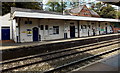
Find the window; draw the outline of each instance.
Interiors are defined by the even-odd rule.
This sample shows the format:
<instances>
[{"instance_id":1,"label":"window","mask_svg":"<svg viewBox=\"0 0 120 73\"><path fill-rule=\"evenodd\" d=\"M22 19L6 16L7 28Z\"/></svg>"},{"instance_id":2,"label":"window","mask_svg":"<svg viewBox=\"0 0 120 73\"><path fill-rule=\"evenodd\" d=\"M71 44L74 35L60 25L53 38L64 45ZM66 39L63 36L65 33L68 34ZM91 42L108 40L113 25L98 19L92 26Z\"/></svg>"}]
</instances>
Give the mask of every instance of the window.
<instances>
[{"instance_id":1,"label":"window","mask_svg":"<svg viewBox=\"0 0 120 73\"><path fill-rule=\"evenodd\" d=\"M32 21L25 21L25 24L32 24Z\"/></svg>"},{"instance_id":2,"label":"window","mask_svg":"<svg viewBox=\"0 0 120 73\"><path fill-rule=\"evenodd\" d=\"M59 34L59 26L53 26L53 34Z\"/></svg>"},{"instance_id":3,"label":"window","mask_svg":"<svg viewBox=\"0 0 120 73\"><path fill-rule=\"evenodd\" d=\"M25 24L28 24L27 20L26 22L25 20Z\"/></svg>"},{"instance_id":4,"label":"window","mask_svg":"<svg viewBox=\"0 0 120 73\"><path fill-rule=\"evenodd\" d=\"M40 29L43 30L44 30L44 29L43 25L40 25Z\"/></svg>"},{"instance_id":5,"label":"window","mask_svg":"<svg viewBox=\"0 0 120 73\"><path fill-rule=\"evenodd\" d=\"M81 25L81 29L86 29L86 25Z\"/></svg>"},{"instance_id":6,"label":"window","mask_svg":"<svg viewBox=\"0 0 120 73\"><path fill-rule=\"evenodd\" d=\"M32 21L29 21L29 24L32 24Z\"/></svg>"},{"instance_id":7,"label":"window","mask_svg":"<svg viewBox=\"0 0 120 73\"><path fill-rule=\"evenodd\" d=\"M88 11L87 7L86 9L85 7L84 10Z\"/></svg>"},{"instance_id":8,"label":"window","mask_svg":"<svg viewBox=\"0 0 120 73\"><path fill-rule=\"evenodd\" d=\"M90 25L88 25L88 28L90 28Z\"/></svg>"},{"instance_id":9,"label":"window","mask_svg":"<svg viewBox=\"0 0 120 73\"><path fill-rule=\"evenodd\" d=\"M84 15L87 15L85 12Z\"/></svg>"},{"instance_id":10,"label":"window","mask_svg":"<svg viewBox=\"0 0 120 73\"><path fill-rule=\"evenodd\" d=\"M69 23L72 24L74 24L74 22Z\"/></svg>"},{"instance_id":11,"label":"window","mask_svg":"<svg viewBox=\"0 0 120 73\"><path fill-rule=\"evenodd\" d=\"M84 15L89 15L89 13L84 13Z\"/></svg>"},{"instance_id":12,"label":"window","mask_svg":"<svg viewBox=\"0 0 120 73\"><path fill-rule=\"evenodd\" d=\"M45 30L48 30L48 25L45 25Z\"/></svg>"}]
</instances>

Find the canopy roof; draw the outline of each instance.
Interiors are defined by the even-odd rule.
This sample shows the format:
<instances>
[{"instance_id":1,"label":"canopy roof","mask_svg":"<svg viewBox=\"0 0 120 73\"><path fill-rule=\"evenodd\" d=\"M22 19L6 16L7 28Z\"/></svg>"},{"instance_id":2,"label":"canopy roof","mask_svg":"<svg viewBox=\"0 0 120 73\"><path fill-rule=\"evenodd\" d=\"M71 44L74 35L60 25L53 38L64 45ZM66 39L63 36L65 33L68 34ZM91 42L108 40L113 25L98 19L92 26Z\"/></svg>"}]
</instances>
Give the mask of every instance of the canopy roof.
<instances>
[{"instance_id":1,"label":"canopy roof","mask_svg":"<svg viewBox=\"0 0 120 73\"><path fill-rule=\"evenodd\" d=\"M31 11L24 11L20 10L22 11L18 10L16 10L12 13L12 15L13 13L12 18L16 17L20 17L33 18L38 18L51 19L58 19L71 20L79 20L92 21L102 21L115 22L120 22L120 20L116 19L100 18L95 17L91 17L77 16L63 15L56 14L52 14L44 13L37 12L33 11L35 12Z\"/></svg>"},{"instance_id":2,"label":"canopy roof","mask_svg":"<svg viewBox=\"0 0 120 73\"><path fill-rule=\"evenodd\" d=\"M79 5L79 6L74 8L68 9L67 8L67 13L65 14L69 13L67 14L72 15L77 14L74 16L80 16L78 15L83 12L80 11L85 7L89 10L93 18L94 17L100 17L96 12L86 7L88 6L85 5Z\"/></svg>"}]
</instances>

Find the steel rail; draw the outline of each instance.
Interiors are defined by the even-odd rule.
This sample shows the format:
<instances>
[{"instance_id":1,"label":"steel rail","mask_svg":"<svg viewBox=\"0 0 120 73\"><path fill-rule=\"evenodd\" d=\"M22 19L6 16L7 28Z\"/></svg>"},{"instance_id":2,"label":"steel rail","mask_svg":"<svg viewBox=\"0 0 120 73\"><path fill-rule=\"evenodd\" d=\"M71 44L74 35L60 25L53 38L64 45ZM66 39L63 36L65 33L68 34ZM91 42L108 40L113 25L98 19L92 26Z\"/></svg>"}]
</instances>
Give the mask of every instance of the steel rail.
<instances>
[{"instance_id":1,"label":"steel rail","mask_svg":"<svg viewBox=\"0 0 120 73\"><path fill-rule=\"evenodd\" d=\"M3 69L2 72L9 71L11 70L20 68L28 66L39 63L52 60L57 59L63 57L72 55L84 52L96 49L107 46L115 44L120 43L120 42L116 42L116 43L109 44L97 47L85 50L84 50L77 52L72 53L64 55L63 55L56 57L51 58L39 61L27 64L14 67L6 69Z\"/></svg>"},{"instance_id":2,"label":"steel rail","mask_svg":"<svg viewBox=\"0 0 120 73\"><path fill-rule=\"evenodd\" d=\"M54 54L68 51L75 50L76 49L88 47L96 45L103 44L105 43L114 41L115 40L111 40L109 41L101 42L97 43L99 42L87 45L80 46L66 49L54 51L47 53L40 54L28 57L26 57L18 59L7 61L0 63L0 65L3 64L5 64L15 62L24 60L29 59L30 59L43 56ZM117 38L115 41L118 40Z\"/></svg>"},{"instance_id":3,"label":"steel rail","mask_svg":"<svg viewBox=\"0 0 120 73\"><path fill-rule=\"evenodd\" d=\"M120 48L115 48L117 49L113 49L109 51L103 52L99 54L92 56L87 57L79 60L68 63L63 65L50 70L43 72L44 73L51 73L57 70L70 66L75 64L81 62L91 59L104 55L115 51L119 50Z\"/></svg>"}]
</instances>

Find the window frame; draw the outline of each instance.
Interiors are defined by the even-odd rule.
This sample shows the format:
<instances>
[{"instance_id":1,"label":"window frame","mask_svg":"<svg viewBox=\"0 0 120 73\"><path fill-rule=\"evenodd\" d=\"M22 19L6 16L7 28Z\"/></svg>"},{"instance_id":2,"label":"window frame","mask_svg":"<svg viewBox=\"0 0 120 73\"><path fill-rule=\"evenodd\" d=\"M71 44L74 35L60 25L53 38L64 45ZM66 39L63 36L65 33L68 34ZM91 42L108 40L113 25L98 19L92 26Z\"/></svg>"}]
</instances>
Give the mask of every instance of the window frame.
<instances>
[{"instance_id":1,"label":"window frame","mask_svg":"<svg viewBox=\"0 0 120 73\"><path fill-rule=\"evenodd\" d=\"M44 25L40 25L40 30L44 30Z\"/></svg>"},{"instance_id":2,"label":"window frame","mask_svg":"<svg viewBox=\"0 0 120 73\"><path fill-rule=\"evenodd\" d=\"M49 26L48 28L48 25L45 25L45 30L48 30Z\"/></svg>"},{"instance_id":3,"label":"window frame","mask_svg":"<svg viewBox=\"0 0 120 73\"><path fill-rule=\"evenodd\" d=\"M59 26L53 26L53 34L59 34Z\"/></svg>"}]
</instances>

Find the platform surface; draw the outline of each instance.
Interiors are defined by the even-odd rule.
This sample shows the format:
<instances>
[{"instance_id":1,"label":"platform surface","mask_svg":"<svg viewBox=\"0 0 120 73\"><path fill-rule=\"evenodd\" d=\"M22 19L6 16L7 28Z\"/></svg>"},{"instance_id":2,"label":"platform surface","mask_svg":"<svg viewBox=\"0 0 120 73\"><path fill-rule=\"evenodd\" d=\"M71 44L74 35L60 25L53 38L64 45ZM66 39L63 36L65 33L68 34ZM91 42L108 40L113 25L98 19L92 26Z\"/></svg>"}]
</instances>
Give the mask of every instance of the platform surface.
<instances>
[{"instance_id":1,"label":"platform surface","mask_svg":"<svg viewBox=\"0 0 120 73\"><path fill-rule=\"evenodd\" d=\"M79 69L73 71L70 73L74 73L87 72L91 72L89 73L94 72L102 72L100 71L108 73L107 72L117 71L115 72L120 72L120 54L119 54L117 55L116 55L107 59L97 63L98 64L94 64L87 67L79 70Z\"/></svg>"},{"instance_id":2,"label":"platform surface","mask_svg":"<svg viewBox=\"0 0 120 73\"><path fill-rule=\"evenodd\" d=\"M81 40L94 38L105 37L109 36L118 35L118 33L116 34L112 34L100 35L87 37L74 38L66 39L55 40L47 41L42 41L34 42L20 43L6 43L1 45L1 44L0 42L1 47L0 45L0 50L12 49L15 48L26 47L30 46L28 47L38 45L48 44L55 43L65 42L74 41Z\"/></svg>"}]
</instances>

